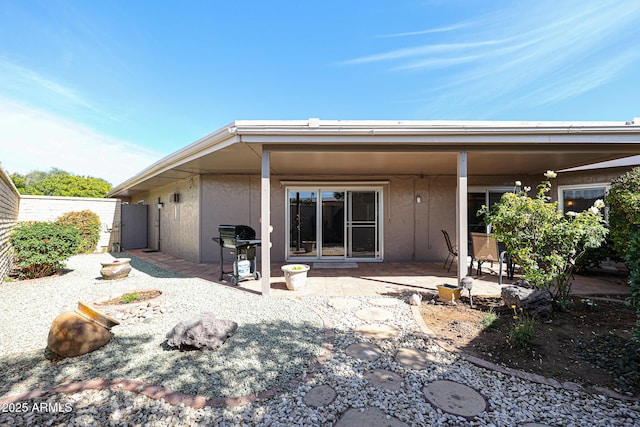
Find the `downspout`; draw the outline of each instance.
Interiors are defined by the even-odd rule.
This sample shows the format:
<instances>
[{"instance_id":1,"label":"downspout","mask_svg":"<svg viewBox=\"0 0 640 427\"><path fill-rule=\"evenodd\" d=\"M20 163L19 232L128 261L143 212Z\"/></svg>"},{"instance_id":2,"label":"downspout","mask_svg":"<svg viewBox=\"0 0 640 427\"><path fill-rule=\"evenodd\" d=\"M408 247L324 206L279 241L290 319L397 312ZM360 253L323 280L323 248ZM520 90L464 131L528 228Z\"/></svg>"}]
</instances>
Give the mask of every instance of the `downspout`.
<instances>
[{"instance_id":1,"label":"downspout","mask_svg":"<svg viewBox=\"0 0 640 427\"><path fill-rule=\"evenodd\" d=\"M160 197L157 200L157 251L161 252L161 210L163 206L163 202L162 204Z\"/></svg>"}]
</instances>

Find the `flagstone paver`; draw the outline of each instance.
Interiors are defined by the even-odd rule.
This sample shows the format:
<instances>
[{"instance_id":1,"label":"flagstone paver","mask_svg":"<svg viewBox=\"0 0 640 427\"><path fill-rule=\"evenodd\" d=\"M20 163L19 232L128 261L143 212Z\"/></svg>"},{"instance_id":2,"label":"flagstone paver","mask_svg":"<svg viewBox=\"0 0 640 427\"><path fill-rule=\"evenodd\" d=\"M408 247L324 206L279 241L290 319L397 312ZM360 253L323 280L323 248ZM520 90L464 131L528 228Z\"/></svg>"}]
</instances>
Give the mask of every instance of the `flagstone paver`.
<instances>
[{"instance_id":1,"label":"flagstone paver","mask_svg":"<svg viewBox=\"0 0 640 427\"><path fill-rule=\"evenodd\" d=\"M328 405L335 400L337 394L333 388L327 385L318 385L307 392L304 398L304 403L307 405L317 407L323 407Z\"/></svg>"},{"instance_id":2,"label":"flagstone paver","mask_svg":"<svg viewBox=\"0 0 640 427\"><path fill-rule=\"evenodd\" d=\"M399 304L403 302L399 299L395 298L377 298L375 299L369 300L370 304L380 306L387 307L391 307Z\"/></svg>"},{"instance_id":3,"label":"flagstone paver","mask_svg":"<svg viewBox=\"0 0 640 427\"><path fill-rule=\"evenodd\" d=\"M413 349L409 348L400 348L396 353L395 357L395 361L400 364L406 368L419 370L424 369L428 366L428 364L436 360L430 354L422 350Z\"/></svg>"},{"instance_id":4,"label":"flagstone paver","mask_svg":"<svg viewBox=\"0 0 640 427\"><path fill-rule=\"evenodd\" d=\"M377 345L369 343L355 343L348 346L345 350L348 355L362 360L373 361L377 360L382 354L382 350Z\"/></svg>"},{"instance_id":5,"label":"flagstone paver","mask_svg":"<svg viewBox=\"0 0 640 427\"><path fill-rule=\"evenodd\" d=\"M394 427L408 427L409 425L392 416L387 415L379 409L371 407L362 409L352 408L344 412L342 416L334 426L340 427L368 426L373 427L377 426Z\"/></svg>"},{"instance_id":6,"label":"flagstone paver","mask_svg":"<svg viewBox=\"0 0 640 427\"><path fill-rule=\"evenodd\" d=\"M355 316L362 320L373 321L383 321L391 319L394 315L389 311L381 308L375 307L369 307L360 310L355 313Z\"/></svg>"},{"instance_id":7,"label":"flagstone paver","mask_svg":"<svg viewBox=\"0 0 640 427\"><path fill-rule=\"evenodd\" d=\"M427 384L423 389L426 398L430 403L446 412L466 417L473 417L487 410L488 404L485 398L475 390L468 386L456 382L445 380L440 380Z\"/></svg>"},{"instance_id":8,"label":"flagstone paver","mask_svg":"<svg viewBox=\"0 0 640 427\"><path fill-rule=\"evenodd\" d=\"M384 324L364 324L355 328L354 332L368 338L375 339L389 339L398 336L399 330L395 327L390 325Z\"/></svg>"},{"instance_id":9,"label":"flagstone paver","mask_svg":"<svg viewBox=\"0 0 640 427\"><path fill-rule=\"evenodd\" d=\"M402 377L394 372L389 370L381 369L377 369L365 373L364 376L369 382L373 386L395 391L400 389L404 381Z\"/></svg>"}]
</instances>

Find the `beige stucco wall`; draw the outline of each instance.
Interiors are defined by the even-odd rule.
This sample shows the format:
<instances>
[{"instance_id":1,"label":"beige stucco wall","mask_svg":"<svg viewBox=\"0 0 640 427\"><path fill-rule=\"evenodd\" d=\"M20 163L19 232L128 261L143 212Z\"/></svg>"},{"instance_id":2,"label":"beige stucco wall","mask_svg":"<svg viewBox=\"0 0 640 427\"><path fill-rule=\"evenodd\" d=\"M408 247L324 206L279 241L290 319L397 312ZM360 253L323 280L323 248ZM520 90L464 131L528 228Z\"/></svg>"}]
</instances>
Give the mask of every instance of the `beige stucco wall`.
<instances>
[{"instance_id":1,"label":"beige stucco wall","mask_svg":"<svg viewBox=\"0 0 640 427\"><path fill-rule=\"evenodd\" d=\"M223 224L240 225L247 225L256 230L256 234L260 239L260 177L256 175L203 175L201 179L202 183L202 215L201 219L202 239L201 243L202 253L201 258L203 262L219 262L220 254L220 245L211 239L218 236L218 226ZM278 190L272 182L272 216L277 203L276 199ZM277 261L277 252L275 241L272 256ZM278 225L273 218L274 229ZM225 255L225 260L232 259ZM278 232L274 230L274 236Z\"/></svg>"},{"instance_id":2,"label":"beige stucco wall","mask_svg":"<svg viewBox=\"0 0 640 427\"><path fill-rule=\"evenodd\" d=\"M456 176L391 176L381 175L376 176L271 176L272 263L280 263L285 261L286 254L285 241L287 225L285 221L286 197L286 188L282 181L326 182L331 181L389 181L383 188L384 261L441 261L448 255L441 229L447 230L452 239L456 239L455 221L456 213ZM150 207L150 247L157 241L157 220L160 213L161 233L161 250L172 255L199 262L218 263L220 248L211 238L217 237L219 224L237 224L248 225L255 229L260 239L260 175L223 175L209 174L173 183L158 190L131 200L132 204L143 199ZM560 185L609 182L624 172L618 169L587 172L561 174L554 183L555 188ZM469 187L511 187L517 179L534 188L545 177L541 176L471 176L468 181ZM180 203L176 205L168 202L168 194L180 193ZM156 202L159 197L165 207L158 211ZM233 259L226 249L225 260ZM421 195L421 203L416 202L416 195ZM176 206L180 212L176 218Z\"/></svg>"},{"instance_id":3,"label":"beige stucco wall","mask_svg":"<svg viewBox=\"0 0 640 427\"><path fill-rule=\"evenodd\" d=\"M610 168L588 171L565 172L558 174L557 178L553 180L554 199L557 199L558 195L557 187L568 185L609 184L614 180L633 168L629 167L622 167L620 168Z\"/></svg>"},{"instance_id":4,"label":"beige stucco wall","mask_svg":"<svg viewBox=\"0 0 640 427\"><path fill-rule=\"evenodd\" d=\"M97 252L111 251L113 242L119 240L119 236L114 239L112 232L114 225L117 230L119 223L119 218L116 214L118 210L119 199L108 199L74 197L40 196L23 195L21 199L18 219L21 221L54 221L63 214L70 212L77 212L85 210L90 210L98 215L102 224L100 236L96 249Z\"/></svg>"},{"instance_id":5,"label":"beige stucco wall","mask_svg":"<svg viewBox=\"0 0 640 427\"><path fill-rule=\"evenodd\" d=\"M286 197L286 188L280 181L294 181L302 179L307 182L341 180L355 181L380 180L390 181L383 189L384 205L383 221L384 233L384 258L389 261L410 260L441 260L448 254L440 229L455 230L455 177L383 176L370 177L350 176L323 177L303 176L274 176L271 180L271 222L273 227L271 256L273 262L284 262L286 254L285 242L287 225L285 221ZM204 175L202 179L202 262L219 262L219 246L210 238L218 235L217 227L221 224L243 224L253 227L260 238L260 176ZM415 194L422 194L422 203L416 204Z\"/></svg>"},{"instance_id":6,"label":"beige stucco wall","mask_svg":"<svg viewBox=\"0 0 640 427\"><path fill-rule=\"evenodd\" d=\"M10 245L8 241L11 230L17 221L19 215L20 195L10 178L7 172L0 166L0 283L10 270L12 258L11 257Z\"/></svg>"},{"instance_id":7,"label":"beige stucco wall","mask_svg":"<svg viewBox=\"0 0 640 427\"><path fill-rule=\"evenodd\" d=\"M200 263L199 247L200 243L200 192L201 180L197 175L187 179L179 180L150 192L132 198L131 203L143 202L149 206L148 215L148 240L150 248L159 249L163 252L181 258ZM176 204L169 200L169 194L178 194L179 200ZM158 210L158 200L164 205Z\"/></svg>"}]
</instances>

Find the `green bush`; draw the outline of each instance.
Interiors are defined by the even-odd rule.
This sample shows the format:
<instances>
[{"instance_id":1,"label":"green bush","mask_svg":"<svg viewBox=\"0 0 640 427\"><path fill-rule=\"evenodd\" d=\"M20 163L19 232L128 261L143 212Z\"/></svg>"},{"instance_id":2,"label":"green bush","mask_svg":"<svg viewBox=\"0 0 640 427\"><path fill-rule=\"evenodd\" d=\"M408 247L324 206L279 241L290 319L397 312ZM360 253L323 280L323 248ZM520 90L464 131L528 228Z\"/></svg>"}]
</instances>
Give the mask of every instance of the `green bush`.
<instances>
[{"instance_id":1,"label":"green bush","mask_svg":"<svg viewBox=\"0 0 640 427\"><path fill-rule=\"evenodd\" d=\"M630 283L631 296L628 300L628 305L635 310L640 319L640 232L637 232L631 235L629 247L627 253L627 264L630 270L629 285ZM638 320L633 330L634 338L640 343L640 320Z\"/></svg>"},{"instance_id":2,"label":"green bush","mask_svg":"<svg viewBox=\"0 0 640 427\"><path fill-rule=\"evenodd\" d=\"M558 211L556 202L552 202L548 194L551 190L551 179L556 178L556 173L548 170L545 175L547 179L538 186L537 197L528 197L529 187L520 188L520 182L516 182L515 192L504 194L499 202L490 209L485 206L478 213L484 216L486 223L491 224L496 237L505 244L510 254L522 268L524 278L537 288L547 290L557 305L568 299L571 288L571 278L577 262L587 249L599 247L607 235L607 231L601 211L605 204L602 200L597 200L592 207L581 213L569 212L565 215Z\"/></svg>"},{"instance_id":3,"label":"green bush","mask_svg":"<svg viewBox=\"0 0 640 427\"><path fill-rule=\"evenodd\" d=\"M67 224L50 222L29 222L16 225L12 231L9 240L12 246L15 260L20 270L19 278L37 278L51 275L64 266L67 259L76 253L81 241L80 234L76 228Z\"/></svg>"},{"instance_id":4,"label":"green bush","mask_svg":"<svg viewBox=\"0 0 640 427\"><path fill-rule=\"evenodd\" d=\"M91 210L85 210L77 212L69 212L62 215L56 221L74 226L80 233L82 240L79 246L77 253L91 253L95 251L100 236L101 226L101 222L99 216Z\"/></svg>"},{"instance_id":5,"label":"green bush","mask_svg":"<svg viewBox=\"0 0 640 427\"><path fill-rule=\"evenodd\" d=\"M611 187L607 196L607 201L609 209L609 223L611 239L615 250L624 259L629 247L630 236L640 225L640 168L635 168L612 181Z\"/></svg>"}]
</instances>

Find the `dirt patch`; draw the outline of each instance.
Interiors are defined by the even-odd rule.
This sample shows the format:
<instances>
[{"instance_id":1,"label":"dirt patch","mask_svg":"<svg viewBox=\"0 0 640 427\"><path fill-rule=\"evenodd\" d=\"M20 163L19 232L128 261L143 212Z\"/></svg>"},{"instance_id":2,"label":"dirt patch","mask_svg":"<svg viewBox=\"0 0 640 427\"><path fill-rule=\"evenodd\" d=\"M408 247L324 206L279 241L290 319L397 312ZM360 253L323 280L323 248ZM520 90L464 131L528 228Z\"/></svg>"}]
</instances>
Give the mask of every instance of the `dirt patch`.
<instances>
[{"instance_id":1,"label":"dirt patch","mask_svg":"<svg viewBox=\"0 0 640 427\"><path fill-rule=\"evenodd\" d=\"M422 301L421 314L427 326L435 333L451 345L469 354L500 365L553 378L562 381L570 381L589 386L602 386L630 396L640 396L640 345L632 341L630 332L637 319L636 314L621 301L607 301L596 299L573 298L573 308L566 312L555 312L550 318L536 320L534 341L530 348L523 349L515 346L507 340L514 323L514 313L512 309L503 305L501 298L473 297L474 308L470 307L468 298L463 298L459 304L433 304L428 300ZM491 313L495 314L495 321L489 326Z\"/></svg>"},{"instance_id":2,"label":"dirt patch","mask_svg":"<svg viewBox=\"0 0 640 427\"><path fill-rule=\"evenodd\" d=\"M95 305L102 306L117 305L130 304L134 304L150 300L158 297L163 293L158 290L142 290L140 291L132 291L128 292L116 297L104 300L100 300L95 303Z\"/></svg>"}]
</instances>

